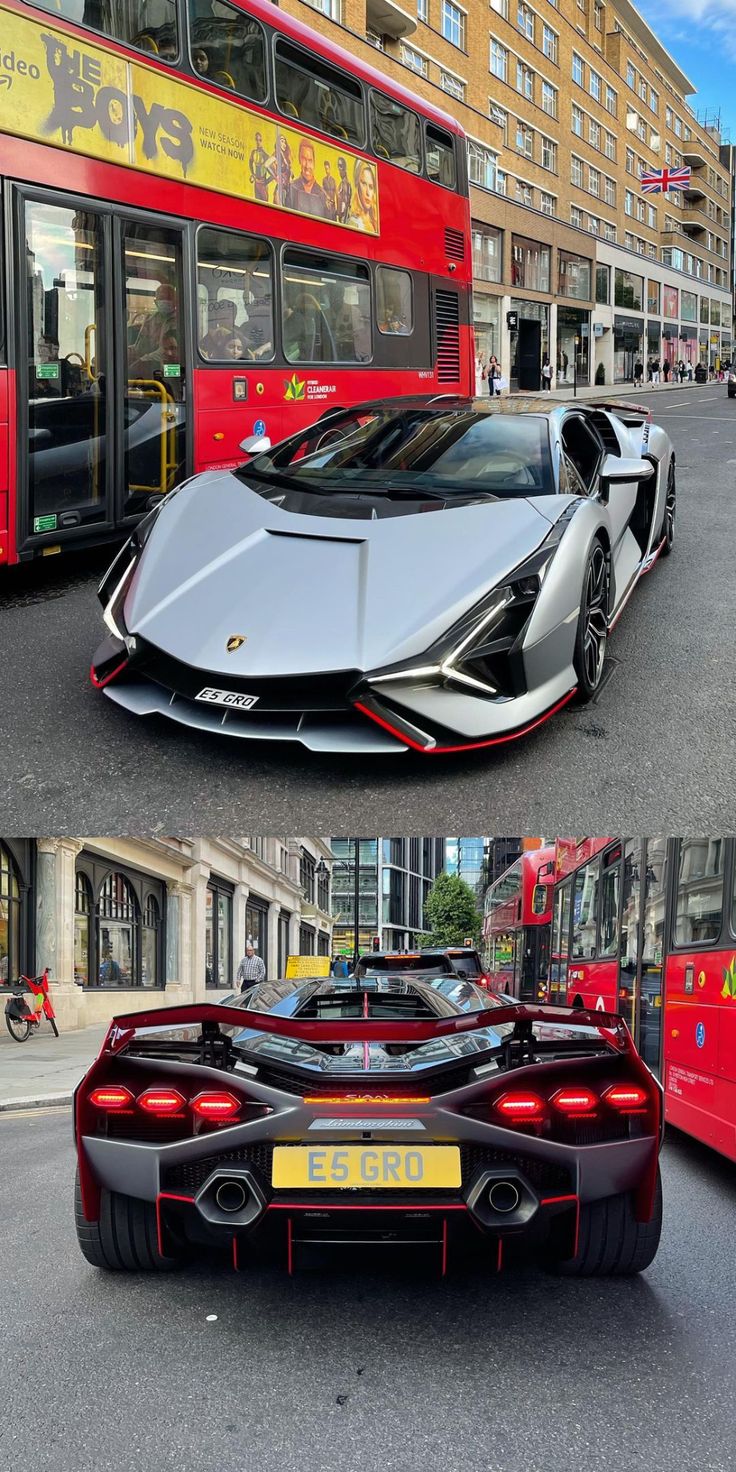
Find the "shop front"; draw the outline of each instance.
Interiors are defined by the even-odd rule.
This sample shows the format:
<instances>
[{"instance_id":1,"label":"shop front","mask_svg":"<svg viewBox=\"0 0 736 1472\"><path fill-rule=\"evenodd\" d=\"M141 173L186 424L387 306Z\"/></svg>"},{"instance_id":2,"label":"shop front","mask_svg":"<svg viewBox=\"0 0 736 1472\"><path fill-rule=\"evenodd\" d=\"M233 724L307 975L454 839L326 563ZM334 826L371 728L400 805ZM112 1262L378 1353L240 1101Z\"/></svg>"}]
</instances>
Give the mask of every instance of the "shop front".
<instances>
[{"instance_id":1,"label":"shop front","mask_svg":"<svg viewBox=\"0 0 736 1472\"><path fill-rule=\"evenodd\" d=\"M638 361L644 365L644 319L616 314L614 318L614 383L633 382L635 365Z\"/></svg>"},{"instance_id":2,"label":"shop front","mask_svg":"<svg viewBox=\"0 0 736 1472\"><path fill-rule=\"evenodd\" d=\"M268 902L250 892L246 905L245 916L245 941L252 944L263 961L268 975L269 960L268 949L268 919L269 907Z\"/></svg>"},{"instance_id":3,"label":"shop front","mask_svg":"<svg viewBox=\"0 0 736 1472\"><path fill-rule=\"evenodd\" d=\"M647 367L652 364L658 362L661 371L662 362L661 341L661 324L659 321L648 319L647 324L647 347L646 351Z\"/></svg>"},{"instance_id":4,"label":"shop front","mask_svg":"<svg viewBox=\"0 0 736 1472\"><path fill-rule=\"evenodd\" d=\"M556 379L557 385L574 383L588 385L590 377L590 314L588 310L558 304L557 313L557 338Z\"/></svg>"},{"instance_id":5,"label":"shop front","mask_svg":"<svg viewBox=\"0 0 736 1472\"><path fill-rule=\"evenodd\" d=\"M473 311L476 353L482 357L487 364L493 355L501 362L501 298L485 292L473 291Z\"/></svg>"},{"instance_id":6,"label":"shop front","mask_svg":"<svg viewBox=\"0 0 736 1472\"><path fill-rule=\"evenodd\" d=\"M511 311L517 313L517 328L510 331L511 388L536 391L541 388L541 366L550 349L549 342L549 307L547 303L511 298Z\"/></svg>"},{"instance_id":7,"label":"shop front","mask_svg":"<svg viewBox=\"0 0 736 1472\"><path fill-rule=\"evenodd\" d=\"M35 974L34 945L33 904L34 894L32 882L33 876L34 844L30 838L1 838L0 843L0 985L4 985L23 974Z\"/></svg>"}]
</instances>

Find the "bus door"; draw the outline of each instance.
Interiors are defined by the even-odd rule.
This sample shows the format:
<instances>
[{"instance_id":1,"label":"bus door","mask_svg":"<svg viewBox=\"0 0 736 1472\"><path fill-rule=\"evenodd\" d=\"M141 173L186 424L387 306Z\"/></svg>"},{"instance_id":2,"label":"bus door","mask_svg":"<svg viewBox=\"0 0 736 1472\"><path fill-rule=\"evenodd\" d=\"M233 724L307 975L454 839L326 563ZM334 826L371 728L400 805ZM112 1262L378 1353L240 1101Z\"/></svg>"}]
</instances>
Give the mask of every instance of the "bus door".
<instances>
[{"instance_id":1,"label":"bus door","mask_svg":"<svg viewBox=\"0 0 736 1472\"><path fill-rule=\"evenodd\" d=\"M80 538L86 526L111 530L144 512L186 475L186 384L181 230L118 220L105 210L82 207L79 202L35 197L18 190L15 209L20 437L19 476L20 483L19 546L49 548Z\"/></svg>"},{"instance_id":2,"label":"bus door","mask_svg":"<svg viewBox=\"0 0 736 1472\"><path fill-rule=\"evenodd\" d=\"M646 840L627 839L624 846L622 886L622 913L620 951L620 984L627 997L622 1009L644 1061L656 1072L660 1068L663 1007L663 966L667 885L667 839L654 837Z\"/></svg>"}]
</instances>

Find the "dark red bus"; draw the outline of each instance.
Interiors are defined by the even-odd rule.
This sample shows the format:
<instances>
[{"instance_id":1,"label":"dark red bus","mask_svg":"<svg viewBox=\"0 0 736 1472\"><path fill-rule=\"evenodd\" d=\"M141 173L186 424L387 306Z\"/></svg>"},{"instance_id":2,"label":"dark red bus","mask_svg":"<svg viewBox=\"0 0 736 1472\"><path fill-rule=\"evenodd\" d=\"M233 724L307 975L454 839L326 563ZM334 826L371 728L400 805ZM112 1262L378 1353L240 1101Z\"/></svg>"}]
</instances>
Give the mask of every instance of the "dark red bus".
<instances>
[{"instance_id":1,"label":"dark red bus","mask_svg":"<svg viewBox=\"0 0 736 1472\"><path fill-rule=\"evenodd\" d=\"M0 374L0 565L118 536L161 496L195 471L242 462L241 441L280 438L336 408L375 398L472 394L471 258L465 141L458 123L263 0L53 0L35 5L1 0L3 43L0 59L0 165L6 201L5 315Z\"/></svg>"},{"instance_id":2,"label":"dark red bus","mask_svg":"<svg viewBox=\"0 0 736 1472\"><path fill-rule=\"evenodd\" d=\"M563 1004L623 1013L646 1063L661 1075L665 1091L666 1120L736 1160L736 838L600 839L558 840L552 942L550 999Z\"/></svg>"},{"instance_id":3,"label":"dark red bus","mask_svg":"<svg viewBox=\"0 0 736 1472\"><path fill-rule=\"evenodd\" d=\"M554 847L542 847L522 854L488 889L485 896L483 934L488 984L491 989L529 1001L547 995L551 911L554 881Z\"/></svg>"}]
</instances>

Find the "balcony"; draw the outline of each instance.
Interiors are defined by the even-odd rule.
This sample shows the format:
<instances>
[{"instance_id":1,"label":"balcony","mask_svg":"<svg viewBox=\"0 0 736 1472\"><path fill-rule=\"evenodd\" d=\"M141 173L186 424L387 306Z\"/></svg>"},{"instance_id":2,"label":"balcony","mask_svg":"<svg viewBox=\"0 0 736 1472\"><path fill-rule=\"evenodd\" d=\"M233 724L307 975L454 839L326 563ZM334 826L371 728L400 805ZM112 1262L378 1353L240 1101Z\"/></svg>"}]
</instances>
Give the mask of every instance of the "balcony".
<instances>
[{"instance_id":1,"label":"balcony","mask_svg":"<svg viewBox=\"0 0 736 1472\"><path fill-rule=\"evenodd\" d=\"M691 139L683 148L682 152L683 162L688 165L693 169L697 169L705 167L709 161L701 146Z\"/></svg>"},{"instance_id":2,"label":"balcony","mask_svg":"<svg viewBox=\"0 0 736 1472\"><path fill-rule=\"evenodd\" d=\"M680 191L682 199L688 204L707 198L705 192L699 184L691 182L691 186Z\"/></svg>"},{"instance_id":3,"label":"balcony","mask_svg":"<svg viewBox=\"0 0 736 1472\"><path fill-rule=\"evenodd\" d=\"M366 0L366 28L380 35L386 35L396 39L405 38L417 30L417 20L392 0Z\"/></svg>"},{"instance_id":4,"label":"balcony","mask_svg":"<svg viewBox=\"0 0 736 1472\"><path fill-rule=\"evenodd\" d=\"M713 223L698 205L686 202L680 222L682 229L686 236L694 237L699 236L713 228Z\"/></svg>"}]
</instances>

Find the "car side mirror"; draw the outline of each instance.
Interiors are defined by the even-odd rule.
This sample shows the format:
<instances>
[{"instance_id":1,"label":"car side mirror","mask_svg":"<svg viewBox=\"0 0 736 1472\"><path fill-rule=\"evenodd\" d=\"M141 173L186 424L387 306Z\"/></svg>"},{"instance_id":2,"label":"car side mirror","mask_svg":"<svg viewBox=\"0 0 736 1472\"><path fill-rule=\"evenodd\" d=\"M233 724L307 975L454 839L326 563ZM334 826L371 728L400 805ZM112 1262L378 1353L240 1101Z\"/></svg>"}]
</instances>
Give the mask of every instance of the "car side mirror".
<instances>
[{"instance_id":1,"label":"car side mirror","mask_svg":"<svg viewBox=\"0 0 736 1472\"><path fill-rule=\"evenodd\" d=\"M271 439L267 436L258 436L255 435L244 438L240 443L240 449L248 454L253 455L268 451L271 447Z\"/></svg>"},{"instance_id":2,"label":"car side mirror","mask_svg":"<svg viewBox=\"0 0 736 1472\"><path fill-rule=\"evenodd\" d=\"M600 473L600 480L609 484L639 482L649 479L655 473L654 466L648 461L641 459L619 457L608 453L604 459Z\"/></svg>"}]
</instances>

